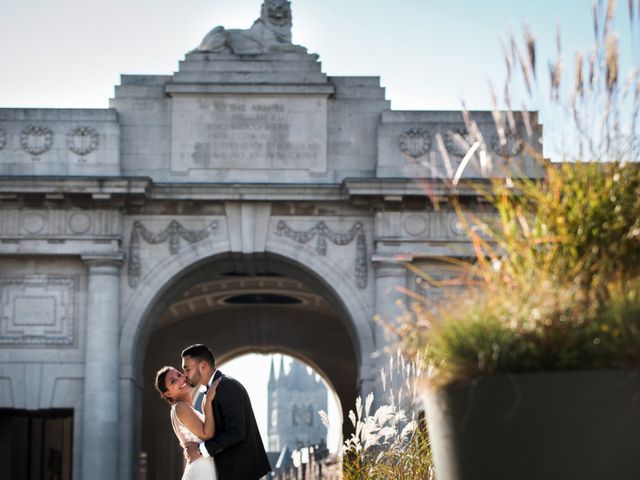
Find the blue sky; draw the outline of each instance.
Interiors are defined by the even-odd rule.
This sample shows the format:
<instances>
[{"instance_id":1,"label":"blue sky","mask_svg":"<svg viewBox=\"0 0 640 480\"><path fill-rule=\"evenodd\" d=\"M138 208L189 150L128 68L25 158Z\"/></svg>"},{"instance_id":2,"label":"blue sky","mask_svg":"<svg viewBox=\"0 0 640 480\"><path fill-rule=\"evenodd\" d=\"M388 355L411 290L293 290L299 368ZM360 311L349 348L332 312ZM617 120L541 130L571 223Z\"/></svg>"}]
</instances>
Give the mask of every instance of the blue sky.
<instances>
[{"instance_id":1,"label":"blue sky","mask_svg":"<svg viewBox=\"0 0 640 480\"><path fill-rule=\"evenodd\" d=\"M458 109L463 98L470 108L490 108L487 79L501 80L504 71L498 38L508 36L510 29L520 35L523 22L528 22L538 41L540 58L548 57L554 51L556 23L561 24L564 50L571 59L576 48L585 49L591 44L591 0L377 0L293 0L293 41L320 55L324 72L330 75L379 75L394 110ZM261 0L134 0L57 0L0 0L0 107L80 107L105 108L121 73L169 74L176 70L178 61L188 51L196 46L207 31L217 25L233 28L247 28L258 15ZM627 2L619 1L618 10L626 9Z\"/></svg>"},{"instance_id":2,"label":"blue sky","mask_svg":"<svg viewBox=\"0 0 640 480\"><path fill-rule=\"evenodd\" d=\"M293 41L320 55L324 72L329 75L379 76L394 110L458 110L463 99L470 109L491 109L488 79L499 85L504 77L504 63L498 40L513 31L520 39L523 23L528 23L537 41L540 73L546 75L546 59L554 55L556 24L561 26L563 53L570 65L576 50L587 51L592 42L591 0L293 0ZM0 0L0 107L106 108L121 74L172 74L186 52L198 45L204 35L214 26L223 25L227 28L248 28L259 13L261 0ZM259 422L266 426L266 386L269 364L267 357L255 355L227 366L228 371L249 386ZM629 36L624 13L628 2L619 0L617 27ZM628 50L628 38L622 37L621 47Z\"/></svg>"}]
</instances>

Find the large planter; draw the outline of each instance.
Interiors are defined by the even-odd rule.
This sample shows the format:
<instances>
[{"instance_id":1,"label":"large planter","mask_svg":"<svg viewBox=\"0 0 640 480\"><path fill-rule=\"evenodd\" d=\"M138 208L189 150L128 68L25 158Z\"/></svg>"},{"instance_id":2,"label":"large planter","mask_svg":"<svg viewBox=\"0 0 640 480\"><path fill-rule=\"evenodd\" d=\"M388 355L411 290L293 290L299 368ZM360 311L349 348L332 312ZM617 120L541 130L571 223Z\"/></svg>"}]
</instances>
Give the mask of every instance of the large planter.
<instances>
[{"instance_id":1,"label":"large planter","mask_svg":"<svg viewBox=\"0 0 640 480\"><path fill-rule=\"evenodd\" d=\"M528 480L627 480L640 480L640 370L601 370L501 375L487 377L465 385L452 386L437 392L426 391L424 400L437 480Z\"/></svg>"}]
</instances>

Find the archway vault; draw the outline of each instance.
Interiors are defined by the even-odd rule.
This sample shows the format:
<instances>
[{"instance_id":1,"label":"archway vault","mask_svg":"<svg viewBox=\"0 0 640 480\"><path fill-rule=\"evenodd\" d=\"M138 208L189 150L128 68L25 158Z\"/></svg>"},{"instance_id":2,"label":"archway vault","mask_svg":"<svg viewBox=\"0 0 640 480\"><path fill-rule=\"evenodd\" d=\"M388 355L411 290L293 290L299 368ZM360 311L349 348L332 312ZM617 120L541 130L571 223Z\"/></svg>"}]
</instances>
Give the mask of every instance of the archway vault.
<instances>
[{"instance_id":1,"label":"archway vault","mask_svg":"<svg viewBox=\"0 0 640 480\"><path fill-rule=\"evenodd\" d=\"M373 350L373 337L367 308L361 294L347 281L331 271L330 265L312 260L301 263L300 259L271 252L239 260L237 255L222 252L214 255L191 256L190 260L169 258L161 268L149 273L149 281L141 284L141 291L128 302L120 351L123 364L121 387L131 389L136 398L121 414L122 422L132 424L135 437L132 444L126 441L120 443L146 453L149 477L160 479L159 472L180 473L180 457L175 455L175 442L166 414L166 407L153 391L153 379L156 370L164 364L179 365L181 349L193 343L205 343L211 347L219 362L247 353L286 353L302 360L314 368L334 391L341 405L343 418L348 418L348 410L358 393L364 358L368 358ZM140 411L142 421L126 416L128 412ZM251 261L256 263L249 272L242 267ZM126 393L121 391L121 398L126 399Z\"/></svg>"},{"instance_id":2,"label":"archway vault","mask_svg":"<svg viewBox=\"0 0 640 480\"><path fill-rule=\"evenodd\" d=\"M280 242L267 242L267 250L260 254L241 254L229 252L227 242L210 243L205 241L198 248L186 247L174 255L168 256L144 277L137 289L128 292L122 304L122 319L120 345L121 377L134 377L140 373L141 361L150 335L157 327L157 321L175 298L176 294L219 275L231 273L243 274L250 270L251 275L269 273L300 280L323 298L341 316L353 343L359 367L367 364L370 356L376 349L375 329L372 323L372 299L367 296L368 292L357 289L353 283L340 272L340 268L325 257L320 257L306 245L293 250Z\"/></svg>"}]
</instances>

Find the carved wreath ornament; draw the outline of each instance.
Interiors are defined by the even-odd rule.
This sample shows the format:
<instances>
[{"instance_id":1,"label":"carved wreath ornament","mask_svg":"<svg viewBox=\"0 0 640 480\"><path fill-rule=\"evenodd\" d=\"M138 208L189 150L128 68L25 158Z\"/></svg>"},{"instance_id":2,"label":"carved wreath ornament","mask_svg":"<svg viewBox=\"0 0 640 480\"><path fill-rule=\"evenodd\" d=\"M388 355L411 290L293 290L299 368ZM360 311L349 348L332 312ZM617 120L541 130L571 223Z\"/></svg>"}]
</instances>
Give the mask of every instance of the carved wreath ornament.
<instances>
[{"instance_id":1,"label":"carved wreath ornament","mask_svg":"<svg viewBox=\"0 0 640 480\"><path fill-rule=\"evenodd\" d=\"M67 146L70 151L80 156L86 155L97 149L99 138L95 130L89 127L78 127L68 133L66 141L67 141Z\"/></svg>"},{"instance_id":2,"label":"carved wreath ornament","mask_svg":"<svg viewBox=\"0 0 640 480\"><path fill-rule=\"evenodd\" d=\"M466 129L454 128L446 133L444 136L444 142L446 150L451 154L457 157L464 157L467 153L469 148L475 141L474 137ZM465 144L470 146L466 148Z\"/></svg>"},{"instance_id":3,"label":"carved wreath ornament","mask_svg":"<svg viewBox=\"0 0 640 480\"><path fill-rule=\"evenodd\" d=\"M491 150L503 157L511 157L519 155L522 152L524 145L521 139L515 133L507 132L504 139L507 142L503 143L497 133L492 136L491 143Z\"/></svg>"},{"instance_id":4,"label":"carved wreath ornament","mask_svg":"<svg viewBox=\"0 0 640 480\"><path fill-rule=\"evenodd\" d=\"M355 239L356 243L355 277L356 285L360 290L366 288L368 272L367 267L367 253L365 233L361 222L356 222L347 233L337 233L333 231L322 221L307 231L297 231L290 228L285 221L278 221L276 235L285 236L299 243L305 244L316 238L316 252L324 257L327 252L327 239L333 243L340 246L346 245Z\"/></svg>"},{"instance_id":5,"label":"carved wreath ornament","mask_svg":"<svg viewBox=\"0 0 640 480\"><path fill-rule=\"evenodd\" d=\"M22 131L20 140L22 149L28 153L35 156L42 154L49 150L51 148L53 141L53 132L48 127L29 125Z\"/></svg>"},{"instance_id":6,"label":"carved wreath ornament","mask_svg":"<svg viewBox=\"0 0 640 480\"><path fill-rule=\"evenodd\" d=\"M431 145L431 138L428 132L423 129L410 129L399 136L399 147L402 152L410 157L417 158L422 156L429 152Z\"/></svg>"},{"instance_id":7,"label":"carved wreath ornament","mask_svg":"<svg viewBox=\"0 0 640 480\"><path fill-rule=\"evenodd\" d=\"M142 274L142 267L140 254L141 242L141 238L150 244L159 244L169 240L169 251L171 255L177 254L180 246L180 238L190 243L196 243L208 237L212 234L216 234L218 230L218 222L214 221L206 227L200 230L188 230L178 221L172 220L165 229L158 233L152 233L139 221L134 222L130 240L129 255L128 276L129 284L132 288L136 288L139 284Z\"/></svg>"}]
</instances>

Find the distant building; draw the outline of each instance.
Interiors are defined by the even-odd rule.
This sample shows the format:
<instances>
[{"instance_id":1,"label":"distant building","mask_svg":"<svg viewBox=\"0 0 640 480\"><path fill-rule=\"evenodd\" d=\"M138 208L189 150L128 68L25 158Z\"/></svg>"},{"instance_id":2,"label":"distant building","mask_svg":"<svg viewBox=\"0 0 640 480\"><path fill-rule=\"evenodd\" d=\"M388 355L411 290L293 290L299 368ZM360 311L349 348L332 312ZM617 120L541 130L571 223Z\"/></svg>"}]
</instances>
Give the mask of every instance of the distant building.
<instances>
[{"instance_id":1,"label":"distant building","mask_svg":"<svg viewBox=\"0 0 640 480\"><path fill-rule=\"evenodd\" d=\"M326 443L327 429L322 423L318 414L319 410L327 411L327 389L323 382L316 379L315 374L309 373L303 364L294 360L288 374L284 373L283 361L280 363L279 376L275 376L274 364L272 359L268 389L268 451L279 452L286 446L293 448L321 443Z\"/></svg>"}]
</instances>

